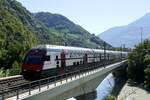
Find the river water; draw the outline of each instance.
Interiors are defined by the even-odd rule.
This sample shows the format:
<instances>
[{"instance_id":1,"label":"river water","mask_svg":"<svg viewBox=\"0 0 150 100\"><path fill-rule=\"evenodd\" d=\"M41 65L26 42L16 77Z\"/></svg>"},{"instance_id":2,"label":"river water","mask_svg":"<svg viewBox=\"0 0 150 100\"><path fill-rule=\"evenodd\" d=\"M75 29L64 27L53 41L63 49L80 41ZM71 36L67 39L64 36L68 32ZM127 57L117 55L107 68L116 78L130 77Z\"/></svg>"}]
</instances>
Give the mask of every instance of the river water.
<instances>
[{"instance_id":1,"label":"river water","mask_svg":"<svg viewBox=\"0 0 150 100\"><path fill-rule=\"evenodd\" d=\"M109 74L101 83L97 88L96 90L97 94L97 96L95 100L104 100L106 96L110 94L115 84L115 79L113 75L111 74Z\"/></svg>"},{"instance_id":2,"label":"river water","mask_svg":"<svg viewBox=\"0 0 150 100\"><path fill-rule=\"evenodd\" d=\"M109 74L101 83L97 88L96 91L95 91L92 93L88 94L88 96L91 95L93 95L87 98L90 98L90 100L105 100L105 97L110 94L113 89L115 85L115 77L111 74ZM71 99L67 99L70 100L77 100L74 98L69 98Z\"/></svg>"}]
</instances>

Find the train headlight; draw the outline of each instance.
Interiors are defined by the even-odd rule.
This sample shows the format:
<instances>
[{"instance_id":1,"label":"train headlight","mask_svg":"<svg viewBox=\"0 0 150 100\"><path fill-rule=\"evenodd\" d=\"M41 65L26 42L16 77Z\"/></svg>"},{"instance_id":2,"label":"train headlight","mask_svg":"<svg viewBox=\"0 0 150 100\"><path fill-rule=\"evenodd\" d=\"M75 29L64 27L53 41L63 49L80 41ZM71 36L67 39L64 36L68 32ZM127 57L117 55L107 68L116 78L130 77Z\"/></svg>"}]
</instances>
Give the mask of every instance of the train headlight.
<instances>
[{"instance_id":1,"label":"train headlight","mask_svg":"<svg viewBox=\"0 0 150 100\"><path fill-rule=\"evenodd\" d=\"M41 70L36 70L38 72Z\"/></svg>"}]
</instances>

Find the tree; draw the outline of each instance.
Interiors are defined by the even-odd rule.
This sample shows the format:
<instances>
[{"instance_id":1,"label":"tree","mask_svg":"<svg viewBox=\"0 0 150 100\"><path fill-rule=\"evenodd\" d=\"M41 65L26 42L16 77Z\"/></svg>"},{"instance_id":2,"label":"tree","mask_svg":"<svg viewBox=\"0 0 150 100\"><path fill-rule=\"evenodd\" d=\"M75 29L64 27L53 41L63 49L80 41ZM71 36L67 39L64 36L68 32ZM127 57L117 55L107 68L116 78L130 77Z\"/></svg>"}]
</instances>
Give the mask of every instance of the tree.
<instances>
[{"instance_id":1,"label":"tree","mask_svg":"<svg viewBox=\"0 0 150 100\"><path fill-rule=\"evenodd\" d=\"M146 67L144 71L145 73L145 77L144 86L146 89L150 88L150 54L146 54L145 57L144 61L146 65Z\"/></svg>"},{"instance_id":2,"label":"tree","mask_svg":"<svg viewBox=\"0 0 150 100\"><path fill-rule=\"evenodd\" d=\"M128 69L127 71L128 77L134 81L139 82L143 82L145 80L145 74L147 74L148 76L146 76L148 80L149 76L149 69L148 66L149 62L147 61L149 61L150 47L150 40L146 40L142 43L141 43L137 46L132 51L129 55L128 60Z\"/></svg>"},{"instance_id":3,"label":"tree","mask_svg":"<svg viewBox=\"0 0 150 100\"><path fill-rule=\"evenodd\" d=\"M5 9L7 8L5 7L7 3L6 3L7 1L6 0L2 0L1 2L0 0L0 9L1 7L0 14L0 68L9 69L11 68L15 60L18 64L22 63L22 59L24 58L26 52L37 43L36 41L36 37L29 28L24 25L23 24L18 18L14 16L10 13L9 9Z\"/></svg>"}]
</instances>

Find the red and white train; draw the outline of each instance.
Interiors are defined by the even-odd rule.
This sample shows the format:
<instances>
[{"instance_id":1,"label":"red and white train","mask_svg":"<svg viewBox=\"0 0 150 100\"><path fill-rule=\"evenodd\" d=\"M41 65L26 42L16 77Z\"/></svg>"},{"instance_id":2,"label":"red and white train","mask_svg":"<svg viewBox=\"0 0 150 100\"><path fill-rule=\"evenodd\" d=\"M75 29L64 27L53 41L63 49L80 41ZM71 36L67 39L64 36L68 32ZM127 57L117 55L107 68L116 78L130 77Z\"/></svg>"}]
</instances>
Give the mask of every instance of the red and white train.
<instances>
[{"instance_id":1,"label":"red and white train","mask_svg":"<svg viewBox=\"0 0 150 100\"><path fill-rule=\"evenodd\" d=\"M104 54L104 50L96 49L85 48L77 47L64 46L48 45L39 45L39 46L30 50L27 54L22 65L22 73L24 76L25 77L47 77L49 76L62 74L66 72L68 72L75 71L75 70L84 68L87 66L82 66L86 64L86 65L94 63L99 63L105 60L109 60L120 59L120 57L127 57L128 53L126 52L114 51L106 50ZM104 56L105 54L105 58Z\"/></svg>"}]
</instances>

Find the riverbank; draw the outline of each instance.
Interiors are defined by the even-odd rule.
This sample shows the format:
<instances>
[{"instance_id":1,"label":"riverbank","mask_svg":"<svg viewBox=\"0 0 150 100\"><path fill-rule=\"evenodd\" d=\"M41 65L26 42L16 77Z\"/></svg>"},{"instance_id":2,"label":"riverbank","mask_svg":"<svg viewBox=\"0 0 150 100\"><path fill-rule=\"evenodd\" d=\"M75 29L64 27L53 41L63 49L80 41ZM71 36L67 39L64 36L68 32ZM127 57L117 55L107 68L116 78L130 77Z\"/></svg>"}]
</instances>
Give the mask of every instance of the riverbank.
<instances>
[{"instance_id":1,"label":"riverbank","mask_svg":"<svg viewBox=\"0 0 150 100\"><path fill-rule=\"evenodd\" d=\"M117 100L150 100L150 93L144 89L143 88L143 87L139 85L133 86L128 85L128 83L126 83L121 90L118 96L117 95Z\"/></svg>"}]
</instances>

